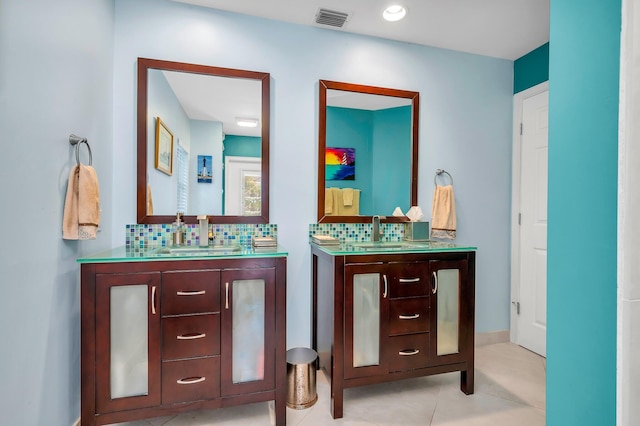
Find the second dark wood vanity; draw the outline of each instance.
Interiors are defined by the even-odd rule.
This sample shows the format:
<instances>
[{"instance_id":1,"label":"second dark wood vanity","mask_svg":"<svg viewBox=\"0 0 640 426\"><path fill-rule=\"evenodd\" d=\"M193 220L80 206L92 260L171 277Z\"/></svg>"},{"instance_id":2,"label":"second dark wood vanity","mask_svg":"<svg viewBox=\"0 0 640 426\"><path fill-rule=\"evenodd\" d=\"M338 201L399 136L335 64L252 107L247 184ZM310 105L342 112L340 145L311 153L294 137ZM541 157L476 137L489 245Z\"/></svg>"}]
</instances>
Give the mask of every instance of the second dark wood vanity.
<instances>
[{"instance_id":1,"label":"second dark wood vanity","mask_svg":"<svg viewBox=\"0 0 640 426\"><path fill-rule=\"evenodd\" d=\"M122 249L81 260L81 426L93 426L170 415L197 409L210 409L264 401L275 401L275 425L285 425L286 419L286 253L275 250L271 253L242 253L238 255L188 258L165 256L130 256ZM265 411L265 422L269 416Z\"/></svg>"},{"instance_id":2,"label":"second dark wood vanity","mask_svg":"<svg viewBox=\"0 0 640 426\"><path fill-rule=\"evenodd\" d=\"M319 356L319 366L331 382L331 407L333 418L342 418L344 389L389 381L456 371L461 371L461 390L466 394L474 393L474 350L475 248L457 247L451 244L434 243L422 250L365 252L347 246L323 247L311 243L313 295L312 343Z\"/></svg>"}]
</instances>

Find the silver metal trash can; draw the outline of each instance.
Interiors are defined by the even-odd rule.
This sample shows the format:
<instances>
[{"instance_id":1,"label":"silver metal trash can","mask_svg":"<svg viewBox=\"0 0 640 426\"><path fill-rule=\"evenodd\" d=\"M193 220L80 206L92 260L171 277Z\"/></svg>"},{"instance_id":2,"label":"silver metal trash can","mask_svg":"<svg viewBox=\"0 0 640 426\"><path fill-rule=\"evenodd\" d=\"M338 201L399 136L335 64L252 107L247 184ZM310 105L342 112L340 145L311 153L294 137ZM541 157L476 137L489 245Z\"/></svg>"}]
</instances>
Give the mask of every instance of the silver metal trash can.
<instances>
[{"instance_id":1,"label":"silver metal trash can","mask_svg":"<svg viewBox=\"0 0 640 426\"><path fill-rule=\"evenodd\" d=\"M304 409L313 406L317 400L316 381L316 364L317 354L314 350L309 348L298 347L290 349L286 352L287 368L287 378L288 386L287 399L286 403L289 408L296 409Z\"/></svg>"}]
</instances>

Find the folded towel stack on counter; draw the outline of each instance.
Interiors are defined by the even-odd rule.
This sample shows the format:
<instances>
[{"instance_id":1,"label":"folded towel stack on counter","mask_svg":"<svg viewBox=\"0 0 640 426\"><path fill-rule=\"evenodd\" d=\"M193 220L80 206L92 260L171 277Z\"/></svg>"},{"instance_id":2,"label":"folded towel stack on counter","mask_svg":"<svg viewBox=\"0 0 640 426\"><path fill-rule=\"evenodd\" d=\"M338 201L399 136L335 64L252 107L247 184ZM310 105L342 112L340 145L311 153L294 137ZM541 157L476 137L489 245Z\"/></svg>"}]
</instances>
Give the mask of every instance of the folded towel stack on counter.
<instances>
[{"instance_id":1,"label":"folded towel stack on counter","mask_svg":"<svg viewBox=\"0 0 640 426\"><path fill-rule=\"evenodd\" d=\"M319 245L336 245L340 244L340 240L336 238L328 235L320 234L314 234L312 237L312 242Z\"/></svg>"},{"instance_id":2,"label":"folded towel stack on counter","mask_svg":"<svg viewBox=\"0 0 640 426\"><path fill-rule=\"evenodd\" d=\"M277 247L277 241L275 238L271 237L256 237L254 238L253 239L252 244L254 248L268 248Z\"/></svg>"}]
</instances>

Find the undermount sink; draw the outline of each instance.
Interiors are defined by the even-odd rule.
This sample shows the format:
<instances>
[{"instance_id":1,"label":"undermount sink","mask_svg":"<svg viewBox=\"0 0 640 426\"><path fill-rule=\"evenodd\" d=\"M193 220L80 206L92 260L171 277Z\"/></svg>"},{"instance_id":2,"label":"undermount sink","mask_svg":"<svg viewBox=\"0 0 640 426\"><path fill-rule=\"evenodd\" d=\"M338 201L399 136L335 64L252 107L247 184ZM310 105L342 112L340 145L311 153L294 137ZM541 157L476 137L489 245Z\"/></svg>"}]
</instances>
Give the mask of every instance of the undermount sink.
<instances>
[{"instance_id":1,"label":"undermount sink","mask_svg":"<svg viewBox=\"0 0 640 426\"><path fill-rule=\"evenodd\" d=\"M218 255L228 253L239 252L242 248L238 245L218 245L216 246L208 246L202 247L198 246L180 247L164 247L156 250L156 254L182 255L183 256L205 256Z\"/></svg>"},{"instance_id":2,"label":"undermount sink","mask_svg":"<svg viewBox=\"0 0 640 426\"><path fill-rule=\"evenodd\" d=\"M374 242L352 243L351 245L359 249L366 250L390 250L415 249L424 248L424 244L415 243L411 242L404 242Z\"/></svg>"}]
</instances>

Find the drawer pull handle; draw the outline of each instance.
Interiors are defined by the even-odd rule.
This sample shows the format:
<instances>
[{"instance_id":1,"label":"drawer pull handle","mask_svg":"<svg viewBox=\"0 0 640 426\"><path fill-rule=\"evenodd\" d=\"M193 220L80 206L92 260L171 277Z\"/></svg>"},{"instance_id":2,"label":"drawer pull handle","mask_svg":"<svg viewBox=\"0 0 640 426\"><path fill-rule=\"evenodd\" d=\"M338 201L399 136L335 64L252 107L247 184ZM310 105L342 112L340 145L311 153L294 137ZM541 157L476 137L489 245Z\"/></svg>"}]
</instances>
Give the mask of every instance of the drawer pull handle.
<instances>
[{"instance_id":1,"label":"drawer pull handle","mask_svg":"<svg viewBox=\"0 0 640 426\"><path fill-rule=\"evenodd\" d=\"M202 333L196 334L192 334L180 335L176 336L177 340L189 340L198 339L206 337L206 333Z\"/></svg>"},{"instance_id":2,"label":"drawer pull handle","mask_svg":"<svg viewBox=\"0 0 640 426\"><path fill-rule=\"evenodd\" d=\"M438 287L438 277L436 272L435 271L432 273L434 285L432 285L432 293L435 294L437 293Z\"/></svg>"},{"instance_id":3,"label":"drawer pull handle","mask_svg":"<svg viewBox=\"0 0 640 426\"><path fill-rule=\"evenodd\" d=\"M399 281L401 283L415 283L420 281L420 278L400 278Z\"/></svg>"},{"instance_id":4,"label":"drawer pull handle","mask_svg":"<svg viewBox=\"0 0 640 426\"><path fill-rule=\"evenodd\" d=\"M403 350L398 352L399 355L402 356L408 356L417 355L420 351L417 349L413 349L415 350Z\"/></svg>"},{"instance_id":5,"label":"drawer pull handle","mask_svg":"<svg viewBox=\"0 0 640 426\"><path fill-rule=\"evenodd\" d=\"M179 379L177 380L177 384L183 385L187 385L199 383L205 381L206 377L190 377L192 378Z\"/></svg>"},{"instance_id":6,"label":"drawer pull handle","mask_svg":"<svg viewBox=\"0 0 640 426\"><path fill-rule=\"evenodd\" d=\"M402 320L409 320L416 319L420 317L420 314L414 314L412 315L399 315L399 317L398 318Z\"/></svg>"},{"instance_id":7,"label":"drawer pull handle","mask_svg":"<svg viewBox=\"0 0 640 426\"><path fill-rule=\"evenodd\" d=\"M388 283L386 274L383 274L384 288L383 294L383 298L387 298L388 288Z\"/></svg>"},{"instance_id":8,"label":"drawer pull handle","mask_svg":"<svg viewBox=\"0 0 640 426\"><path fill-rule=\"evenodd\" d=\"M229 309L229 284L227 281L225 284L225 309Z\"/></svg>"},{"instance_id":9,"label":"drawer pull handle","mask_svg":"<svg viewBox=\"0 0 640 426\"><path fill-rule=\"evenodd\" d=\"M179 296L190 296L203 295L207 292L205 290L202 290L198 291L178 291L175 293Z\"/></svg>"}]
</instances>

